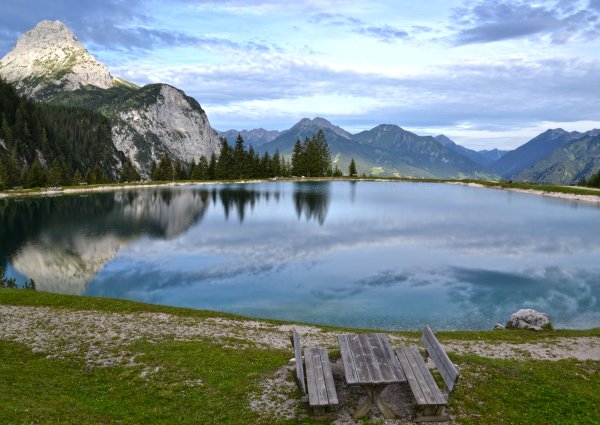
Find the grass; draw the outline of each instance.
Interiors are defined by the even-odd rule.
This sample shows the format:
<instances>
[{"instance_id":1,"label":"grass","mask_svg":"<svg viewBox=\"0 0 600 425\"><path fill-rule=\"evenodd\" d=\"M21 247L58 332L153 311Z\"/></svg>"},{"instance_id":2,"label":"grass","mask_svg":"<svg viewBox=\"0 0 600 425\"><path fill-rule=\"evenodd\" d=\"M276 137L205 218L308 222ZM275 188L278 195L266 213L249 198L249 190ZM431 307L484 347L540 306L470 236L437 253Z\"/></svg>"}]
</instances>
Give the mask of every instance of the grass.
<instances>
[{"instance_id":1,"label":"grass","mask_svg":"<svg viewBox=\"0 0 600 425\"><path fill-rule=\"evenodd\" d=\"M287 363L292 354L290 350L265 349L230 338L218 341L200 338L194 341L175 341L151 342L143 338L127 348L135 354L138 366L90 368L81 361L49 359L42 353L33 353L29 347L13 342L0 340L0 424L269 424L299 423L260 416L249 408L249 394L256 393L266 373L271 373ZM600 424L600 362L568 360L553 361L489 359L473 355L450 355L461 371L460 381L450 399L449 410L460 424ZM129 301L90 297L69 296L31 291L1 289L0 304L114 312L158 312L187 317L238 317L226 314L145 304ZM600 337L600 329L533 332L529 331L438 332L441 341L453 340L522 343L551 342L553 338ZM398 332L397 334L417 338L418 332ZM307 419L303 423L314 423Z\"/></svg>"}]
</instances>

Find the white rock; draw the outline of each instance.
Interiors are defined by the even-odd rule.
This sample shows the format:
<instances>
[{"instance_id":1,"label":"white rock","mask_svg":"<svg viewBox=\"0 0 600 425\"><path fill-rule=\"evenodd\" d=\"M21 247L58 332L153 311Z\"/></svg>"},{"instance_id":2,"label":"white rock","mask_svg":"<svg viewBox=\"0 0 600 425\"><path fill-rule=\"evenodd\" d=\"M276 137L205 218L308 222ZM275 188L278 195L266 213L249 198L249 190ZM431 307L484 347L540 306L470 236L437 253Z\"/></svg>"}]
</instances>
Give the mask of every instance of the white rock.
<instances>
[{"instance_id":1,"label":"white rock","mask_svg":"<svg viewBox=\"0 0 600 425\"><path fill-rule=\"evenodd\" d=\"M161 144L151 151L150 159L158 162L162 153L167 152L173 158L188 162L196 160L202 155L209 159L211 154L219 150L219 141L218 134L211 127L205 113L199 108L192 106L182 91L163 83L155 102L133 109L121 112L118 117L128 125L124 127L118 123L112 128L112 137L116 147L127 155L142 172L147 171L148 164L141 164L135 159L139 149L135 143L136 134L147 140L156 139Z\"/></svg>"},{"instance_id":2,"label":"white rock","mask_svg":"<svg viewBox=\"0 0 600 425\"><path fill-rule=\"evenodd\" d=\"M112 88L116 81L105 66L96 60L79 41L75 35L61 22L45 20L37 24L34 28L20 36L14 49L0 60L0 76L10 83L14 84L20 92L34 98L45 88L49 85L59 85L64 91L73 91L87 85L95 86L101 88ZM43 83L39 84L40 78ZM31 80L35 81L34 85Z\"/></svg>"},{"instance_id":3,"label":"white rock","mask_svg":"<svg viewBox=\"0 0 600 425\"><path fill-rule=\"evenodd\" d=\"M499 323L496 323L493 329L496 330L502 330L506 328L501 324Z\"/></svg>"},{"instance_id":4,"label":"white rock","mask_svg":"<svg viewBox=\"0 0 600 425\"><path fill-rule=\"evenodd\" d=\"M536 311L532 309L521 309L511 315L509 320L506 325L506 329L522 329L541 330L545 326L550 324L550 319L548 314Z\"/></svg>"}]
</instances>

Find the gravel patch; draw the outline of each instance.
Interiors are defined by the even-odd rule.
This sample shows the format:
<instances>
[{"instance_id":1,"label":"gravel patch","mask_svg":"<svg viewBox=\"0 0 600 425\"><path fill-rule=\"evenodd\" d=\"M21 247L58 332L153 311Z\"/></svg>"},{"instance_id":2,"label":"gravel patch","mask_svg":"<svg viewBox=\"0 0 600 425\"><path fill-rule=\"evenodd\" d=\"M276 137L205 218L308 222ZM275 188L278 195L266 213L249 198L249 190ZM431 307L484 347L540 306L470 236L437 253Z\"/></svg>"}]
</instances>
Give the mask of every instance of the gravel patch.
<instances>
[{"instance_id":1,"label":"gravel patch","mask_svg":"<svg viewBox=\"0 0 600 425\"><path fill-rule=\"evenodd\" d=\"M575 338L559 338L542 342L535 344L531 343L515 344L504 343L492 344L484 342L472 342L462 341L448 342L444 343L444 347L450 352L461 354L474 354L484 357L502 359L511 359L524 360L531 359L555 361L565 359L590 360L600 361L600 338L592 337L579 337Z\"/></svg>"}]
</instances>

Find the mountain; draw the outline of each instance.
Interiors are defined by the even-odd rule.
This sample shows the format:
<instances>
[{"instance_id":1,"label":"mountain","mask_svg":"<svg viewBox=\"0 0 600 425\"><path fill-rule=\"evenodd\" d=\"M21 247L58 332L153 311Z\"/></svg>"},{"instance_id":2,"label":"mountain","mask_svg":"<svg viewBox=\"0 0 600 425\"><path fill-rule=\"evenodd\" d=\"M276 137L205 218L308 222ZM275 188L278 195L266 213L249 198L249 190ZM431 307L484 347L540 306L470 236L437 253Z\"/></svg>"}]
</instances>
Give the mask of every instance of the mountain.
<instances>
[{"instance_id":1,"label":"mountain","mask_svg":"<svg viewBox=\"0 0 600 425\"><path fill-rule=\"evenodd\" d=\"M228 140L229 144L233 145L239 133L242 136L247 147L251 145L257 147L263 144L271 141L281 134L281 132L274 130L269 131L262 128L257 129L237 131L233 129L225 131L218 131L218 136Z\"/></svg>"},{"instance_id":2,"label":"mountain","mask_svg":"<svg viewBox=\"0 0 600 425\"><path fill-rule=\"evenodd\" d=\"M568 132L560 128L558 129L550 129L542 133L523 145L516 149L507 153L490 167L490 170L503 177L509 179L515 179L524 170L550 155L555 150L563 146L576 139L581 138L584 134L577 132Z\"/></svg>"},{"instance_id":3,"label":"mountain","mask_svg":"<svg viewBox=\"0 0 600 425\"><path fill-rule=\"evenodd\" d=\"M477 152L479 155L489 161L487 165L491 165L497 161L509 152L509 151L505 150L501 150L494 148L496 149L488 150L481 150Z\"/></svg>"},{"instance_id":4,"label":"mountain","mask_svg":"<svg viewBox=\"0 0 600 425\"><path fill-rule=\"evenodd\" d=\"M591 175L600 170L600 137L598 129L585 134L581 137L562 146L556 149L548 156L543 159L538 161L515 176L515 180L531 181L535 182L555 184L571 184L576 183L583 179L588 179Z\"/></svg>"},{"instance_id":5,"label":"mountain","mask_svg":"<svg viewBox=\"0 0 600 425\"><path fill-rule=\"evenodd\" d=\"M369 158L369 149L363 146L351 139L352 135L339 127L335 126L328 121L322 118L318 118L312 119L304 118L289 129L284 131L272 141L261 145L256 149L260 152L269 152L272 154L277 151L286 156L291 156L295 142L298 138L302 141L315 135L322 128L328 144L332 160L341 170L346 171L351 159L354 158L359 166L359 172L371 173L373 165Z\"/></svg>"},{"instance_id":6,"label":"mountain","mask_svg":"<svg viewBox=\"0 0 600 425\"><path fill-rule=\"evenodd\" d=\"M447 148L469 159L479 165L485 167L492 164L494 161L487 156L483 155L479 152L469 149L457 144L453 140L442 134L434 137L437 141Z\"/></svg>"},{"instance_id":7,"label":"mountain","mask_svg":"<svg viewBox=\"0 0 600 425\"><path fill-rule=\"evenodd\" d=\"M341 170L346 171L352 158L355 159L359 173L378 175L395 175L432 178L452 178L484 176L485 172L479 165L445 147L431 136L419 136L394 125L381 125L354 135L322 118L309 119L305 117L290 129L283 132L271 142L261 145L259 150L272 152L276 150L285 155L291 155L296 140L311 137L321 128L324 132L330 148L332 160Z\"/></svg>"},{"instance_id":8,"label":"mountain","mask_svg":"<svg viewBox=\"0 0 600 425\"><path fill-rule=\"evenodd\" d=\"M130 157L144 175L148 175L151 163L166 153L175 159L185 162L190 162L202 155L208 156L219 148L218 134L210 127L208 119L198 102L176 88L163 84L154 84L140 88L133 84L111 75L108 69L93 57L66 26L58 21L42 21L34 28L19 37L16 47L0 60L0 77L13 84L20 93L39 101L68 106L75 106L100 112L110 120L112 137L116 147Z\"/></svg>"}]
</instances>

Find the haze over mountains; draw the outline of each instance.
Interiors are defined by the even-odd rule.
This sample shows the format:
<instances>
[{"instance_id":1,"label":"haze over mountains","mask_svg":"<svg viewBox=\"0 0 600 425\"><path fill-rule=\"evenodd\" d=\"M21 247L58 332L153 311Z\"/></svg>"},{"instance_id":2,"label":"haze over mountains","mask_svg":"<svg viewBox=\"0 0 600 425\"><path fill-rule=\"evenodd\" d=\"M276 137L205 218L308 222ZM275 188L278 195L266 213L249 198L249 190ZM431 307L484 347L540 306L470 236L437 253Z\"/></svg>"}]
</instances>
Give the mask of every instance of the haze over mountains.
<instances>
[{"instance_id":1,"label":"haze over mountains","mask_svg":"<svg viewBox=\"0 0 600 425\"><path fill-rule=\"evenodd\" d=\"M65 25L58 21L42 21L31 30L20 36L14 49L0 60L0 77L15 86L19 93L40 102L87 109L100 113L108 119L111 139L117 153L111 154L113 159L104 161L115 176L127 156L139 168L143 176L148 176L152 162L166 154L186 164L203 156L208 157L219 150L219 136L226 138L232 144L239 133L236 129L218 133L211 127L206 114L198 102L177 88L164 84L152 84L142 87L113 76L107 68L92 56ZM346 173L351 159L355 159L360 174L433 178L498 178L569 184L588 177L600 168L598 130L581 133L558 129L546 131L515 150L508 152L495 149L476 151L460 146L444 135L420 136L392 124L383 124L354 135L320 117L312 119L304 118L288 130L282 131L259 129L239 131L247 145L252 145L260 153L277 151L290 157L295 142L312 136L320 129L324 130L334 164ZM0 138L0 154L9 155L6 147Z\"/></svg>"}]
</instances>

